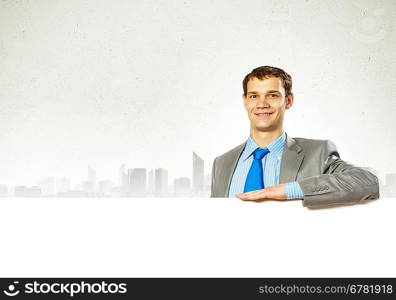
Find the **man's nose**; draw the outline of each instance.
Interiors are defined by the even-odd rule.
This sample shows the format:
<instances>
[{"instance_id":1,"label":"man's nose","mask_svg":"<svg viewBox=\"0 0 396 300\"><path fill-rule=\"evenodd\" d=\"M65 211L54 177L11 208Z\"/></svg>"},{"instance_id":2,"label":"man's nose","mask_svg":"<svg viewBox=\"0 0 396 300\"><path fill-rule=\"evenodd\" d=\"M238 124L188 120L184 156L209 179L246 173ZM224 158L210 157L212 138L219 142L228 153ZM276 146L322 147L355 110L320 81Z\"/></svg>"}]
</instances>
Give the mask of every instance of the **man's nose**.
<instances>
[{"instance_id":1,"label":"man's nose","mask_svg":"<svg viewBox=\"0 0 396 300\"><path fill-rule=\"evenodd\" d=\"M270 106L268 101L264 95L261 95L258 99L256 107L268 107Z\"/></svg>"}]
</instances>

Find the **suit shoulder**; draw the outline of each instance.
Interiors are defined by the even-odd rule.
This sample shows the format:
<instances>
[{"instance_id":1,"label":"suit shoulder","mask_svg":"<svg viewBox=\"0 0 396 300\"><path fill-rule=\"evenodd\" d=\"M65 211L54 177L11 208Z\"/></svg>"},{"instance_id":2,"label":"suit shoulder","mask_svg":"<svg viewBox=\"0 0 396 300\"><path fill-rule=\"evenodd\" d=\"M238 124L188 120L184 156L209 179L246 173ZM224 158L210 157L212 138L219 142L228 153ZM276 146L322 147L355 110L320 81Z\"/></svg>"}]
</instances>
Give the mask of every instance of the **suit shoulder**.
<instances>
[{"instance_id":1,"label":"suit shoulder","mask_svg":"<svg viewBox=\"0 0 396 300\"><path fill-rule=\"evenodd\" d=\"M313 139L297 137L295 139L293 136L293 138L296 142L298 144L304 148L304 146L313 147L318 148L326 146L330 144L334 144L331 140L325 139Z\"/></svg>"},{"instance_id":2,"label":"suit shoulder","mask_svg":"<svg viewBox=\"0 0 396 300\"><path fill-rule=\"evenodd\" d=\"M217 160L223 160L235 155L235 153L240 152L243 150L246 144L246 142L245 142L241 144L222 154L216 157Z\"/></svg>"},{"instance_id":3,"label":"suit shoulder","mask_svg":"<svg viewBox=\"0 0 396 300\"><path fill-rule=\"evenodd\" d=\"M300 138L296 137L298 138L293 138L296 142L298 144L306 151L313 152L317 152L319 151L325 153L327 157L327 155L334 154L339 156L337 147L336 146L331 140L327 139L316 139Z\"/></svg>"}]
</instances>

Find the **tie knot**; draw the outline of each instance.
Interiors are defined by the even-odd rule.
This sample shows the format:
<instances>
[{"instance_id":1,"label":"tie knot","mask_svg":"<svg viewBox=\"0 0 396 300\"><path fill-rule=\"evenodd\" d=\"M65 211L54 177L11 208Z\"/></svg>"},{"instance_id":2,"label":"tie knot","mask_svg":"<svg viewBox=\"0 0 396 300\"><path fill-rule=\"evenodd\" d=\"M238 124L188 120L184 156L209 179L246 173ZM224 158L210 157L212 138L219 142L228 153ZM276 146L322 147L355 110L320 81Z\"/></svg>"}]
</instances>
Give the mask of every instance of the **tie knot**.
<instances>
[{"instance_id":1,"label":"tie knot","mask_svg":"<svg viewBox=\"0 0 396 300\"><path fill-rule=\"evenodd\" d=\"M254 153L254 159L257 160L262 160L263 157L270 152L268 149L269 148L258 148L254 151L253 155Z\"/></svg>"}]
</instances>

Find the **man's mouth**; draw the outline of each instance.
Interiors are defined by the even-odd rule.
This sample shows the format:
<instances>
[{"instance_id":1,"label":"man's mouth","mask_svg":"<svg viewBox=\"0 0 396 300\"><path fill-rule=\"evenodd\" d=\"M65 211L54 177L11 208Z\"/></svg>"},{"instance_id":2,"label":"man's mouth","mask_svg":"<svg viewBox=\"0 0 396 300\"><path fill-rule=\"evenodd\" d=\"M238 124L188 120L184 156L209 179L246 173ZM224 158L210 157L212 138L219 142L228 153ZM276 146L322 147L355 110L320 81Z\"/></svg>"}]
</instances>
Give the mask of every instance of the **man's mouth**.
<instances>
[{"instance_id":1,"label":"man's mouth","mask_svg":"<svg viewBox=\"0 0 396 300\"><path fill-rule=\"evenodd\" d=\"M263 112L261 113L254 113L254 115L261 119L269 118L273 113L274 112Z\"/></svg>"}]
</instances>

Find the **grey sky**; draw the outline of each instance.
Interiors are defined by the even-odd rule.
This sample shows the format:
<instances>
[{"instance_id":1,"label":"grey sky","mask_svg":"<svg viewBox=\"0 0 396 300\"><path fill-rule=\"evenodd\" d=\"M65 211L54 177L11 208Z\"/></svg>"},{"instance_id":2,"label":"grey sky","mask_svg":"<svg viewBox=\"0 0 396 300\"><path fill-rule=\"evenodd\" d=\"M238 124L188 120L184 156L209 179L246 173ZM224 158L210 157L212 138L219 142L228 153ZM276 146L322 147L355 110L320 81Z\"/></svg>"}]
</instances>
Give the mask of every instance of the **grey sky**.
<instances>
[{"instance_id":1,"label":"grey sky","mask_svg":"<svg viewBox=\"0 0 396 300\"><path fill-rule=\"evenodd\" d=\"M0 1L0 184L36 184L41 177L64 175L78 181L85 177L88 163L98 171L98 178L117 179L118 167L124 162L130 167L161 167L169 169L171 178L191 175L191 156L193 150L206 160L206 174L214 157L243 142L248 137L248 123L241 101L241 80L254 66L269 65L281 67L291 74L294 80L295 105L286 114L285 131L293 136L333 140L338 147L342 158L361 166L369 166L381 172L396 172L395 160L391 159L396 148L396 114L395 86L396 70L395 1L239 1Z\"/></svg>"}]
</instances>

